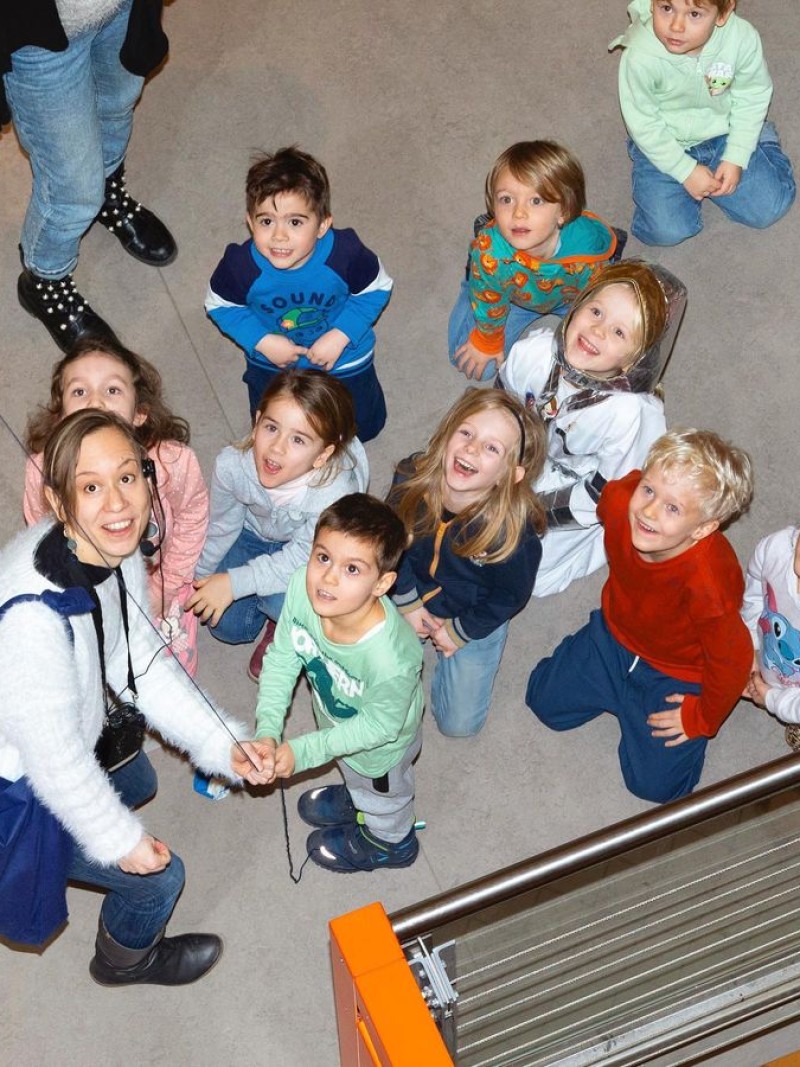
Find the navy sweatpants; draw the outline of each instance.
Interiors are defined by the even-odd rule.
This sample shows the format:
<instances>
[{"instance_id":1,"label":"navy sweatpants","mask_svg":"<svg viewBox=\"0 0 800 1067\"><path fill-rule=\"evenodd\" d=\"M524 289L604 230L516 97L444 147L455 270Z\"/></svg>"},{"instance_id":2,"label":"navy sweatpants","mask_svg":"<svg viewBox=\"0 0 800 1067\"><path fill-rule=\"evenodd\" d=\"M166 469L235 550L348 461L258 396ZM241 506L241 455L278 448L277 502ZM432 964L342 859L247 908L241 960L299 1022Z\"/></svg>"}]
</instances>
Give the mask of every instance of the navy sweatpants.
<instances>
[{"instance_id":1,"label":"navy sweatpants","mask_svg":"<svg viewBox=\"0 0 800 1067\"><path fill-rule=\"evenodd\" d=\"M589 623L575 634L565 638L550 657L541 661L531 673L526 694L526 704L545 725L559 731L573 729L604 713L617 717L621 731L618 755L625 784L632 793L646 800L662 803L690 794L699 780L703 766L707 738L695 738L673 747L666 747L665 738L652 737L652 728L646 721L649 714L675 707L664 699L671 694L698 694L701 686L664 675L637 657L617 641L607 629L601 610L591 613Z\"/></svg>"}]
</instances>

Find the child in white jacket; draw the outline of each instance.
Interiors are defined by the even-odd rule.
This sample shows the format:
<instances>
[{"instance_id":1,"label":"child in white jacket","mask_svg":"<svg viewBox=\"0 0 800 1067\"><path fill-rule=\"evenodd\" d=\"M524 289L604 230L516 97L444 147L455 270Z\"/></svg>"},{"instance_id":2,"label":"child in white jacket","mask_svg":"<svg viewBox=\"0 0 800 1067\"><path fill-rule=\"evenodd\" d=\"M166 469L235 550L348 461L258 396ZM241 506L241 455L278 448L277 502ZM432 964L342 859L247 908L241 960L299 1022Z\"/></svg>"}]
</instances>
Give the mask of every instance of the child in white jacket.
<instances>
[{"instance_id":1,"label":"child in white jacket","mask_svg":"<svg viewBox=\"0 0 800 1067\"><path fill-rule=\"evenodd\" d=\"M744 695L787 725L786 741L794 750L800 749L800 527L789 526L762 539L758 544L748 565L742 616L751 633L755 652L752 674Z\"/></svg>"},{"instance_id":2,"label":"child in white jacket","mask_svg":"<svg viewBox=\"0 0 800 1067\"><path fill-rule=\"evenodd\" d=\"M537 326L513 346L496 383L519 397L543 419L548 429L548 455L543 473L533 486L548 510L548 531L542 541L543 555L532 595L545 596L562 591L574 580L591 573L606 563L602 532L595 509L605 483L641 466L651 444L666 431L662 399L654 394L674 341L686 303L686 287L664 268L631 260L607 267L583 293L557 327Z\"/></svg>"}]
</instances>

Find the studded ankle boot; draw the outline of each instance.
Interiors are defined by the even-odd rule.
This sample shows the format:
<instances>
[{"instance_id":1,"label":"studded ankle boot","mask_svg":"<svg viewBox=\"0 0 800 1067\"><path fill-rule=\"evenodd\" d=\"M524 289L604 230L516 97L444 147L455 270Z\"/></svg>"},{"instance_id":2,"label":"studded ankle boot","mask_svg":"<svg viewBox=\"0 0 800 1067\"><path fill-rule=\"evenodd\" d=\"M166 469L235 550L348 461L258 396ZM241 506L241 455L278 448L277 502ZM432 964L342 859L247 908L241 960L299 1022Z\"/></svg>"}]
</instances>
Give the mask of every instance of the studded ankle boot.
<instances>
[{"instance_id":1,"label":"studded ankle boot","mask_svg":"<svg viewBox=\"0 0 800 1067\"><path fill-rule=\"evenodd\" d=\"M177 254L177 246L170 232L155 214L130 196L126 188L123 162L106 180L104 202L96 220L114 234L128 253L138 260L149 265L163 266L173 261Z\"/></svg>"},{"instance_id":2,"label":"studded ankle boot","mask_svg":"<svg viewBox=\"0 0 800 1067\"><path fill-rule=\"evenodd\" d=\"M57 345L65 352L80 337L87 335L116 340L114 331L91 307L75 286L72 274L55 280L43 278L26 268L19 276L17 289L19 302L24 309L44 325Z\"/></svg>"}]
</instances>

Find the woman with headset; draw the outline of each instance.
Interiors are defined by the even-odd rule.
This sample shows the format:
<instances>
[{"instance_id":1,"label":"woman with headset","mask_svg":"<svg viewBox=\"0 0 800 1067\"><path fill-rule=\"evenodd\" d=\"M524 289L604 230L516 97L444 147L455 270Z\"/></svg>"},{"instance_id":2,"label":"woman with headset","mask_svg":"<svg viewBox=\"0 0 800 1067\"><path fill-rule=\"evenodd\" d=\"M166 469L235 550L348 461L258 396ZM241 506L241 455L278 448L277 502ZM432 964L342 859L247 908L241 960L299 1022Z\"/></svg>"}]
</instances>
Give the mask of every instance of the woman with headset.
<instances>
[{"instance_id":1,"label":"woman with headset","mask_svg":"<svg viewBox=\"0 0 800 1067\"><path fill-rule=\"evenodd\" d=\"M0 802L21 789L57 839L44 849L48 870L22 881L52 904L50 926L27 937L29 914L7 915L9 909L40 914L42 901L0 887L0 933L39 944L66 917L65 894L67 880L106 890L90 973L99 984L184 984L202 977L218 960L223 944L215 934L164 935L164 929L185 881L181 859L145 828L133 810L151 798L157 787L155 772L141 747L144 725L151 726L170 744L183 750L206 773L238 780L259 758L252 752L249 761L235 741L245 728L213 707L166 653L163 640L145 615L146 583L139 548L152 507L144 454L125 422L106 412L88 409L62 420L47 443L43 459L45 491L56 520L44 521L19 535L0 554Z\"/></svg>"}]
</instances>

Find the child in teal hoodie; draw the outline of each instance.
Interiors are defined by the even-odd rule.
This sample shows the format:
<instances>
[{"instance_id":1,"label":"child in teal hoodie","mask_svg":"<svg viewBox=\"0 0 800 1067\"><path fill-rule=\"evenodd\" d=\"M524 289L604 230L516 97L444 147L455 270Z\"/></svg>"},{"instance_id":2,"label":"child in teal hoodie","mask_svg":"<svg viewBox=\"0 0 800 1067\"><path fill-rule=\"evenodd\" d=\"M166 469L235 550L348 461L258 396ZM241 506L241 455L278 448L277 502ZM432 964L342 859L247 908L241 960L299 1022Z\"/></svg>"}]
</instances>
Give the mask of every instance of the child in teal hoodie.
<instances>
[{"instance_id":1,"label":"child in teal hoodie","mask_svg":"<svg viewBox=\"0 0 800 1067\"><path fill-rule=\"evenodd\" d=\"M635 209L631 232L646 245L673 245L697 234L702 228L702 201L710 197L733 221L763 229L782 218L795 199L795 186L791 165L782 150L774 125L765 120L773 89L756 29L735 13L736 0L631 0L627 8L631 21L627 31L609 46L624 48L619 74L620 106L629 135L628 150L633 166L632 181Z\"/></svg>"}]
</instances>

